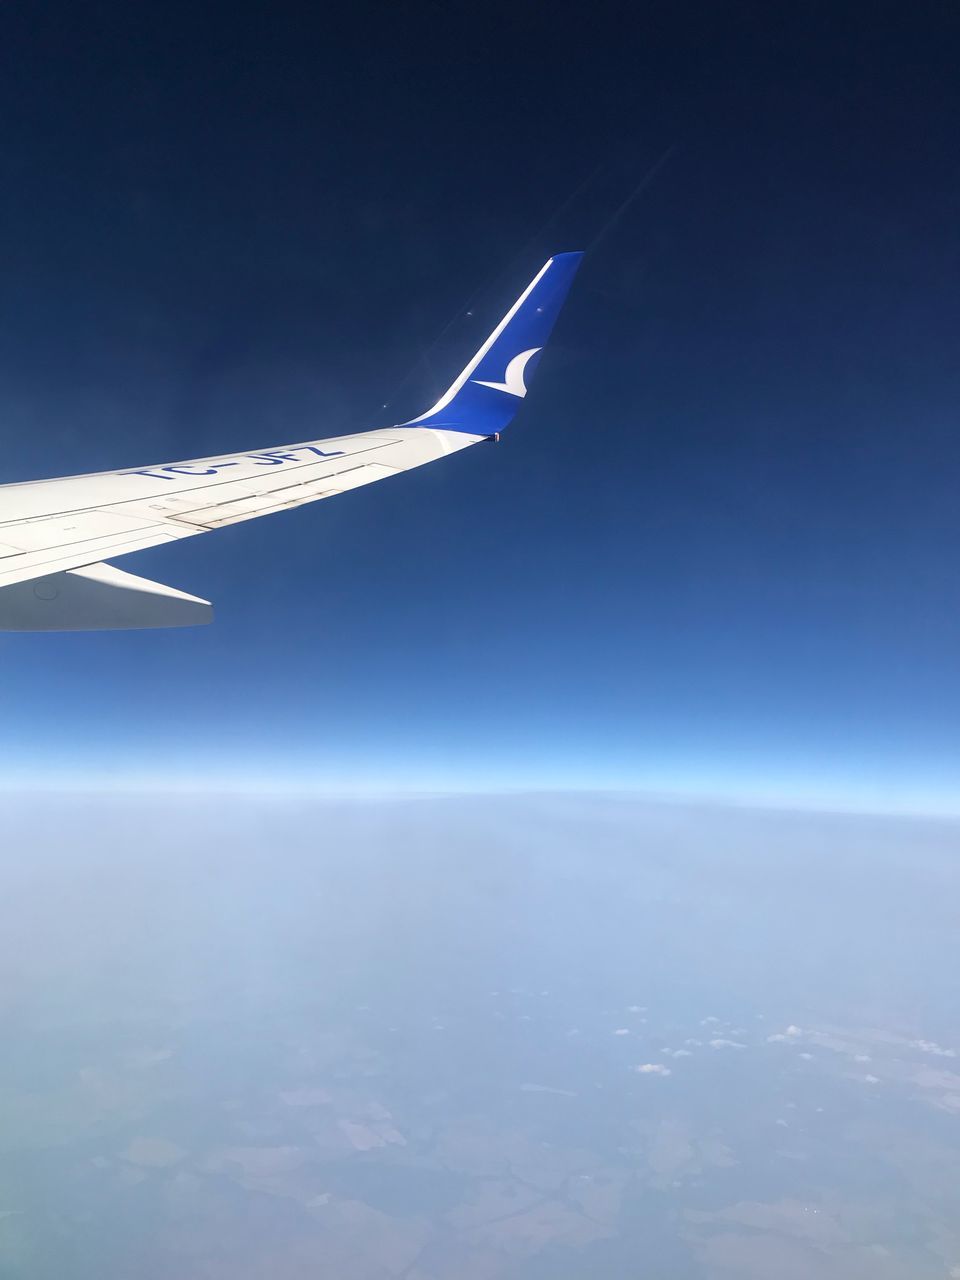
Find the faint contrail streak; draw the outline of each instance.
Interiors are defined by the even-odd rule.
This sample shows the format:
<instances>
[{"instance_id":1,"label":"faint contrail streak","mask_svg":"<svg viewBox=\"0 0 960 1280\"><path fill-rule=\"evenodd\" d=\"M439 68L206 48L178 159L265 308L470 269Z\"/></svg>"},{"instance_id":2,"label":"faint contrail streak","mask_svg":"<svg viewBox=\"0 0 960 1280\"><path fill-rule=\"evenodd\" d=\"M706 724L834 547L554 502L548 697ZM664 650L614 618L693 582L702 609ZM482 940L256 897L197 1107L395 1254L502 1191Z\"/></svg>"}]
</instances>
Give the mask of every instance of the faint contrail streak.
<instances>
[{"instance_id":1,"label":"faint contrail streak","mask_svg":"<svg viewBox=\"0 0 960 1280\"><path fill-rule=\"evenodd\" d=\"M676 151L676 147L672 145L666 150L644 175L632 191L613 213L587 247L586 254L591 254L621 219L625 213L644 191L649 188L660 171Z\"/></svg>"}]
</instances>

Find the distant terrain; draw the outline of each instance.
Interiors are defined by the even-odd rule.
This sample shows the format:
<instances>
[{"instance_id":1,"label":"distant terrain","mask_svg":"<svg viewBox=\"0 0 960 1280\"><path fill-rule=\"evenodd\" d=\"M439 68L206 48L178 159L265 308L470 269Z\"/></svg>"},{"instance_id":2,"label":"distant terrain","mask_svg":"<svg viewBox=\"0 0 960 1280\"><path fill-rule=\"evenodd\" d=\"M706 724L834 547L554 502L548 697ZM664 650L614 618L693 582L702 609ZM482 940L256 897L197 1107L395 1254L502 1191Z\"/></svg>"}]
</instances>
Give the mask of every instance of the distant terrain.
<instances>
[{"instance_id":1,"label":"distant terrain","mask_svg":"<svg viewBox=\"0 0 960 1280\"><path fill-rule=\"evenodd\" d=\"M573 1280L653 1275L659 1280L929 1280L960 1277L960 1022L954 990L960 965L960 828L948 822L782 813L652 803L627 797L498 797L348 804L151 797L58 798L41 807L6 798L0 822L0 1276L81 1280L307 1280Z\"/></svg>"}]
</instances>

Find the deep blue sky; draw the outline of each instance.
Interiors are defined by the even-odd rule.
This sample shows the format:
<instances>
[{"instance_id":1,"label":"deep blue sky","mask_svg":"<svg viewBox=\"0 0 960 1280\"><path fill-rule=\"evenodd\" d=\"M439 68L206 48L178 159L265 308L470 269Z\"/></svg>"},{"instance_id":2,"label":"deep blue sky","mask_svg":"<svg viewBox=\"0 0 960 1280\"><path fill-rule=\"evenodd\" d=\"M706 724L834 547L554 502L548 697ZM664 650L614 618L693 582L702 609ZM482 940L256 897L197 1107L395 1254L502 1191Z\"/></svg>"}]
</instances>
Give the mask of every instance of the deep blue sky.
<instances>
[{"instance_id":1,"label":"deep blue sky","mask_svg":"<svg viewBox=\"0 0 960 1280\"><path fill-rule=\"evenodd\" d=\"M960 22L951 6L650 6L39 4L5 8L0 24L0 398L4 481L171 460L381 425L424 409L551 250L591 248L530 398L503 443L313 507L125 559L122 566L213 599L218 622L197 632L0 637L5 777L294 778L328 784L611 785L960 808L958 335L960 331ZM668 148L657 177L611 226L611 216Z\"/></svg>"}]
</instances>

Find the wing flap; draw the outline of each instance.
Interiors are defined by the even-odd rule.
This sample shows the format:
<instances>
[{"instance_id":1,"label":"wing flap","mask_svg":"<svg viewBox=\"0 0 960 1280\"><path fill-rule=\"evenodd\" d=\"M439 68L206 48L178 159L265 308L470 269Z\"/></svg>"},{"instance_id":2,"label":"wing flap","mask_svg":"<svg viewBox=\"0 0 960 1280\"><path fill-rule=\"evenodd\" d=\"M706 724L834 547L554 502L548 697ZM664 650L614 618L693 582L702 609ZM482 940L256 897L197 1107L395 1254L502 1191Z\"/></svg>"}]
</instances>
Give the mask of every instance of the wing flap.
<instances>
[{"instance_id":1,"label":"wing flap","mask_svg":"<svg viewBox=\"0 0 960 1280\"><path fill-rule=\"evenodd\" d=\"M156 521L131 513L120 513L116 511L88 510L61 516L26 521L4 533L10 544L22 553L43 552L65 546L75 547L83 543L91 546L130 534L135 535Z\"/></svg>"},{"instance_id":2,"label":"wing flap","mask_svg":"<svg viewBox=\"0 0 960 1280\"><path fill-rule=\"evenodd\" d=\"M160 628L200 625L212 622L212 607L209 602L173 588L133 575L108 564L99 563L79 569L47 575L0 589L0 631L67 631Z\"/></svg>"}]
</instances>

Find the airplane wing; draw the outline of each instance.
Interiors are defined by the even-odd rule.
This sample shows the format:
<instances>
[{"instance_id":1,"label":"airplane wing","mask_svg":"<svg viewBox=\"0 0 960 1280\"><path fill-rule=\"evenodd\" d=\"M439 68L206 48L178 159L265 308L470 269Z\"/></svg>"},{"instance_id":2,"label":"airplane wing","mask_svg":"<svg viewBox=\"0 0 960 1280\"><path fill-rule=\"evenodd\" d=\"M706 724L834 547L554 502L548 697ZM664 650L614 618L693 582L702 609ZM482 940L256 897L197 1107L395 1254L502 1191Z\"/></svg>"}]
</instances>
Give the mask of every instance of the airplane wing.
<instances>
[{"instance_id":1,"label":"airplane wing","mask_svg":"<svg viewBox=\"0 0 960 1280\"><path fill-rule=\"evenodd\" d=\"M494 437L512 420L527 390L527 383L552 329L582 255L568 252L548 260L450 387L432 407L415 419L392 427L261 450L118 471L0 486L0 630L84 630L192 625L213 620L210 602L127 573L105 562L119 556L325 498L380 480Z\"/></svg>"}]
</instances>

